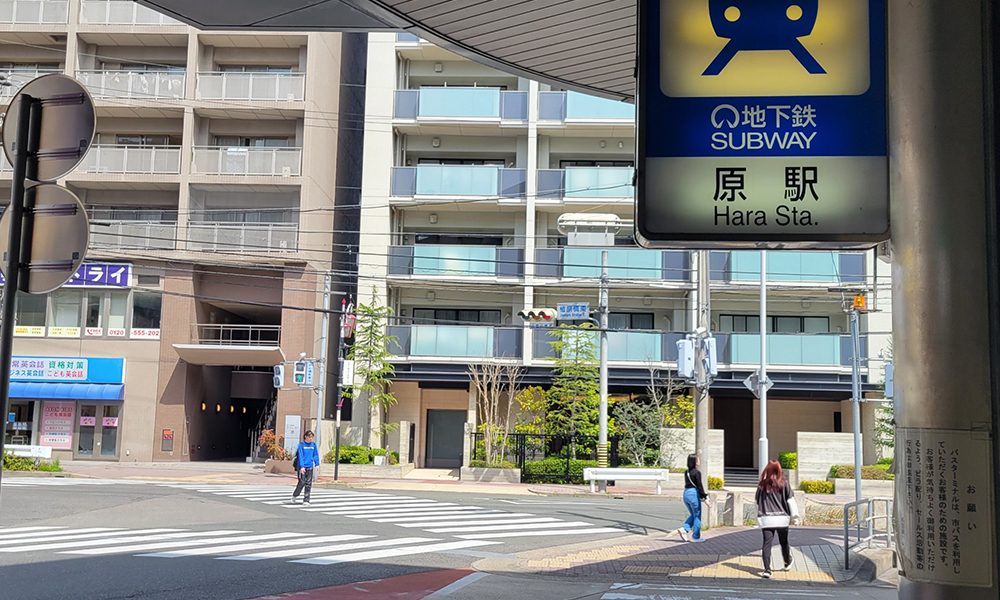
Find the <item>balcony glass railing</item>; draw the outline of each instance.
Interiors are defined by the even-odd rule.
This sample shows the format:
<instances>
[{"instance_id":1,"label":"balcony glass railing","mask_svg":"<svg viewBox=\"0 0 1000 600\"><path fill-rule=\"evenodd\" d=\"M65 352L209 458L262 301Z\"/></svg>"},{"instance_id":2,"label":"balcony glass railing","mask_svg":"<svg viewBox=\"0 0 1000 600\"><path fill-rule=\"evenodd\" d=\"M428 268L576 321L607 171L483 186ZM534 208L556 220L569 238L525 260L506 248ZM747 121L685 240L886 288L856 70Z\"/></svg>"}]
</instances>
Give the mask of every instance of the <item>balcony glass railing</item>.
<instances>
[{"instance_id":1,"label":"balcony glass railing","mask_svg":"<svg viewBox=\"0 0 1000 600\"><path fill-rule=\"evenodd\" d=\"M194 147L192 173L206 175L267 176L292 177L301 175L301 166L302 148L236 147L205 147Z\"/></svg>"},{"instance_id":2,"label":"balcony glass railing","mask_svg":"<svg viewBox=\"0 0 1000 600\"><path fill-rule=\"evenodd\" d=\"M141 72L119 71L78 71L77 77L95 97L103 98L154 99L179 99L184 97L185 89L185 73L181 71L153 71Z\"/></svg>"},{"instance_id":3,"label":"balcony glass railing","mask_svg":"<svg viewBox=\"0 0 1000 600\"><path fill-rule=\"evenodd\" d=\"M664 333L651 331L610 331L608 335L608 356L611 361L644 363L659 362L666 360L676 360L676 351L672 357L665 357ZM556 357L556 352L552 344L558 339L557 335L546 329L535 329L533 333L534 359L551 359ZM591 336L593 347L599 351L599 333L595 330L589 331L577 331L567 335L582 335ZM570 341L564 336L563 342Z\"/></svg>"},{"instance_id":4,"label":"balcony glass railing","mask_svg":"<svg viewBox=\"0 0 1000 600\"><path fill-rule=\"evenodd\" d=\"M189 249L194 250L229 253L293 252L297 249L298 225L287 223L255 223L249 224L229 223L190 222L188 226ZM248 207L247 211L253 211Z\"/></svg>"},{"instance_id":5,"label":"balcony glass railing","mask_svg":"<svg viewBox=\"0 0 1000 600\"><path fill-rule=\"evenodd\" d=\"M523 249L486 246L471 246L418 245L414 246L395 246L390 248L389 275L438 276L460 277L465 276L518 277L523 276Z\"/></svg>"},{"instance_id":6,"label":"balcony glass railing","mask_svg":"<svg viewBox=\"0 0 1000 600\"><path fill-rule=\"evenodd\" d=\"M690 281L691 274L690 257L688 251L667 251L645 250L634 248L609 248L609 276L613 278L660 279L668 281ZM545 278L559 278L570 277L599 278L601 268L601 248L571 247L536 249L535 268L535 276Z\"/></svg>"},{"instance_id":7,"label":"balcony glass railing","mask_svg":"<svg viewBox=\"0 0 1000 600\"><path fill-rule=\"evenodd\" d=\"M864 254L817 251L806 252L796 251L769 251L767 255L767 280L772 282L865 283ZM711 253L711 275L713 281L756 282L760 281L760 254L756 251L738 251L724 252L720 251Z\"/></svg>"},{"instance_id":8,"label":"balcony glass railing","mask_svg":"<svg viewBox=\"0 0 1000 600\"><path fill-rule=\"evenodd\" d=\"M169 26L184 26L181 22L132 1L118 0L83 0L81 11L81 22L88 24L154 26L164 25Z\"/></svg>"},{"instance_id":9,"label":"balcony glass railing","mask_svg":"<svg viewBox=\"0 0 1000 600\"><path fill-rule=\"evenodd\" d=\"M250 325L214 324L193 324L192 329L192 336L195 343L202 345L237 346L279 346L281 325Z\"/></svg>"},{"instance_id":10,"label":"balcony glass railing","mask_svg":"<svg viewBox=\"0 0 1000 600\"><path fill-rule=\"evenodd\" d=\"M414 34L406 32L398 32L396 37L397 43L408 43L417 44L421 42L421 38Z\"/></svg>"},{"instance_id":11,"label":"balcony glass railing","mask_svg":"<svg viewBox=\"0 0 1000 600\"><path fill-rule=\"evenodd\" d=\"M466 326L436 325L411 325L407 326L388 326L387 335L395 337L397 344L389 343L388 348L391 353L397 356L454 358L519 358L522 354L522 328L504 327L495 327L486 325Z\"/></svg>"},{"instance_id":12,"label":"balcony glass railing","mask_svg":"<svg viewBox=\"0 0 1000 600\"><path fill-rule=\"evenodd\" d=\"M503 198L520 198L526 195L526 170L505 168L494 166L426 165L415 167L394 167L392 172L391 193L394 196L497 196Z\"/></svg>"},{"instance_id":13,"label":"balcony glass railing","mask_svg":"<svg viewBox=\"0 0 1000 600\"><path fill-rule=\"evenodd\" d=\"M633 180L634 168L596 167L577 167L575 168L538 171L538 197L543 198L594 198L598 199L619 198L634 198Z\"/></svg>"},{"instance_id":14,"label":"balcony glass railing","mask_svg":"<svg viewBox=\"0 0 1000 600\"><path fill-rule=\"evenodd\" d=\"M394 117L401 119L415 119L419 118L440 119L454 118L461 119L476 119L527 120L527 92L515 91L504 91L494 88L460 87L428 87L417 90L398 90L395 95Z\"/></svg>"},{"instance_id":15,"label":"balcony glass railing","mask_svg":"<svg viewBox=\"0 0 1000 600\"><path fill-rule=\"evenodd\" d=\"M64 24L68 22L69 0L0 0L0 23L5 24Z\"/></svg>"},{"instance_id":16,"label":"balcony glass railing","mask_svg":"<svg viewBox=\"0 0 1000 600\"><path fill-rule=\"evenodd\" d=\"M7 80L11 83L9 86L0 87L0 98L11 97L15 95L23 86L39 76L54 73L63 73L62 69L55 67L50 68L24 69L0 70L0 75L6 76Z\"/></svg>"},{"instance_id":17,"label":"balcony glass railing","mask_svg":"<svg viewBox=\"0 0 1000 600\"><path fill-rule=\"evenodd\" d=\"M801 334L769 333L767 337L767 360L770 365L811 366L847 366L851 364L852 352L849 335L837 333ZM759 334L722 333L716 335L719 361L723 363L760 364L760 338ZM867 356L867 336L861 336L861 356Z\"/></svg>"},{"instance_id":18,"label":"balcony glass railing","mask_svg":"<svg viewBox=\"0 0 1000 600\"><path fill-rule=\"evenodd\" d=\"M125 249L172 250L176 248L177 222L114 220L96 219L92 217L90 223L90 237L89 244L91 248Z\"/></svg>"},{"instance_id":19,"label":"balcony glass railing","mask_svg":"<svg viewBox=\"0 0 1000 600\"><path fill-rule=\"evenodd\" d=\"M76 172L123 174L180 174L180 164L181 148L173 146L132 146L102 145L98 144L91 147Z\"/></svg>"},{"instance_id":20,"label":"balcony glass railing","mask_svg":"<svg viewBox=\"0 0 1000 600\"><path fill-rule=\"evenodd\" d=\"M539 97L539 119L553 121L635 121L635 105L627 103L574 92L540 92Z\"/></svg>"},{"instance_id":21,"label":"balcony glass railing","mask_svg":"<svg viewBox=\"0 0 1000 600\"><path fill-rule=\"evenodd\" d=\"M305 80L305 73L271 72L198 72L197 95L198 99L211 100L273 101L300 101L304 100Z\"/></svg>"}]
</instances>

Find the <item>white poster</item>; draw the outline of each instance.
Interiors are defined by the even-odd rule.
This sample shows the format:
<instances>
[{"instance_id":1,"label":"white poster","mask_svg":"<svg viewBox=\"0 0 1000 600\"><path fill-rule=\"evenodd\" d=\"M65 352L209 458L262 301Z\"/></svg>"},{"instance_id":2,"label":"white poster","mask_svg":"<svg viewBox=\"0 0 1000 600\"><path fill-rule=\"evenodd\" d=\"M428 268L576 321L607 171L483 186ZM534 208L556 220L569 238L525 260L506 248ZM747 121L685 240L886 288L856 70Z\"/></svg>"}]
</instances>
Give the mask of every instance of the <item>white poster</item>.
<instances>
[{"instance_id":1,"label":"white poster","mask_svg":"<svg viewBox=\"0 0 1000 600\"><path fill-rule=\"evenodd\" d=\"M301 416L297 415L288 415L285 417L284 438L284 447L290 454L296 451L298 444L301 440Z\"/></svg>"}]
</instances>

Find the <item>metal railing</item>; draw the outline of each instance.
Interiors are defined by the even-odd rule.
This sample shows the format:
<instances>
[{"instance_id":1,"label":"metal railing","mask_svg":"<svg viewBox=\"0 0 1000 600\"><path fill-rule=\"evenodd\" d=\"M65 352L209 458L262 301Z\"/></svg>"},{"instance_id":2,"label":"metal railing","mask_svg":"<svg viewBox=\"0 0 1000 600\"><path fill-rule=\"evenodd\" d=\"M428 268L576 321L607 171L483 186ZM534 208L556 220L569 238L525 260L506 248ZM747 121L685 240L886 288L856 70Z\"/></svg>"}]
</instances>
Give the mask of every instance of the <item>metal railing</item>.
<instances>
[{"instance_id":1,"label":"metal railing","mask_svg":"<svg viewBox=\"0 0 1000 600\"><path fill-rule=\"evenodd\" d=\"M278 223L262 224L242 224L193 222L188 224L189 250L229 253L296 252L298 228L295 224Z\"/></svg>"},{"instance_id":2,"label":"metal railing","mask_svg":"<svg viewBox=\"0 0 1000 600\"><path fill-rule=\"evenodd\" d=\"M0 0L0 23L7 24L68 24L69 0Z\"/></svg>"},{"instance_id":3,"label":"metal railing","mask_svg":"<svg viewBox=\"0 0 1000 600\"><path fill-rule=\"evenodd\" d=\"M0 74L5 75L11 85L0 87L0 97L13 97L23 86L39 76L55 73L63 73L62 69L54 67L52 68L22 69L18 68L4 71L0 71Z\"/></svg>"},{"instance_id":4,"label":"metal railing","mask_svg":"<svg viewBox=\"0 0 1000 600\"><path fill-rule=\"evenodd\" d=\"M77 77L95 97L104 98L151 99L180 99L184 97L186 73L179 71L148 71L144 72L122 71L77 71Z\"/></svg>"},{"instance_id":5,"label":"metal railing","mask_svg":"<svg viewBox=\"0 0 1000 600\"><path fill-rule=\"evenodd\" d=\"M177 222L110 220L90 220L90 248L134 248L152 250L172 250L176 248Z\"/></svg>"},{"instance_id":6,"label":"metal railing","mask_svg":"<svg viewBox=\"0 0 1000 600\"><path fill-rule=\"evenodd\" d=\"M270 346L279 346L281 325L245 325L223 324L192 324L192 335L195 342L200 345Z\"/></svg>"},{"instance_id":7,"label":"metal railing","mask_svg":"<svg viewBox=\"0 0 1000 600\"><path fill-rule=\"evenodd\" d=\"M210 175L269 176L291 177L301 175L302 148L236 147L196 146L193 150L193 158L192 173Z\"/></svg>"},{"instance_id":8,"label":"metal railing","mask_svg":"<svg viewBox=\"0 0 1000 600\"><path fill-rule=\"evenodd\" d=\"M271 72L210 72L198 72L197 98L207 100L279 101L300 101L304 100L305 73Z\"/></svg>"},{"instance_id":9,"label":"metal railing","mask_svg":"<svg viewBox=\"0 0 1000 600\"><path fill-rule=\"evenodd\" d=\"M78 170L89 173L142 174L180 174L181 146L127 146L98 144L91 147Z\"/></svg>"},{"instance_id":10,"label":"metal railing","mask_svg":"<svg viewBox=\"0 0 1000 600\"><path fill-rule=\"evenodd\" d=\"M894 549L895 539L893 528L893 500L889 498L864 498L844 505L843 525L844 553L844 569L849 570L851 550L864 545L869 548L880 539L884 539L885 547ZM874 522L883 520L885 524L884 529L878 529ZM884 512L877 515L876 504L884 505ZM851 528L855 528L855 540L851 542ZM852 509L854 514L853 520L851 516Z\"/></svg>"},{"instance_id":11,"label":"metal railing","mask_svg":"<svg viewBox=\"0 0 1000 600\"><path fill-rule=\"evenodd\" d=\"M153 26L157 25L176 26L185 26L183 23L130 0L83 0L81 11L81 22L87 24Z\"/></svg>"}]
</instances>

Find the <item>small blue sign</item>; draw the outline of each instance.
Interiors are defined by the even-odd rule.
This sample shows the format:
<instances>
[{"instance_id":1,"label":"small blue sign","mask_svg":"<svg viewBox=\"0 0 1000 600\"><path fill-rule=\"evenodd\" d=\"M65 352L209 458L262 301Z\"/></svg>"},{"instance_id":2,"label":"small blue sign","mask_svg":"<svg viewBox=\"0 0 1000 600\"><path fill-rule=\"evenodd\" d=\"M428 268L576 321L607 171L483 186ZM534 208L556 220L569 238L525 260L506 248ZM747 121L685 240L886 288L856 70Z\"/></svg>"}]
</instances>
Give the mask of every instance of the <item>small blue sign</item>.
<instances>
[{"instance_id":1,"label":"small blue sign","mask_svg":"<svg viewBox=\"0 0 1000 600\"><path fill-rule=\"evenodd\" d=\"M12 413L8 413L8 422L11 423L15 423L16 421L16 413L10 412Z\"/></svg>"},{"instance_id":2,"label":"small blue sign","mask_svg":"<svg viewBox=\"0 0 1000 600\"><path fill-rule=\"evenodd\" d=\"M305 383L306 387L314 385L314 369L315 363L312 361L308 361L306 364L306 374Z\"/></svg>"},{"instance_id":3,"label":"small blue sign","mask_svg":"<svg viewBox=\"0 0 1000 600\"><path fill-rule=\"evenodd\" d=\"M869 246L888 237L888 172L886 50L886 0L798 1L790 4L764 0L640 0L637 193L635 221L641 244L662 247L741 247L847 247Z\"/></svg>"},{"instance_id":4,"label":"small blue sign","mask_svg":"<svg viewBox=\"0 0 1000 600\"><path fill-rule=\"evenodd\" d=\"M561 321L574 320L587 320L590 316L590 306L588 302L580 302L576 303L557 303L557 319Z\"/></svg>"}]
</instances>

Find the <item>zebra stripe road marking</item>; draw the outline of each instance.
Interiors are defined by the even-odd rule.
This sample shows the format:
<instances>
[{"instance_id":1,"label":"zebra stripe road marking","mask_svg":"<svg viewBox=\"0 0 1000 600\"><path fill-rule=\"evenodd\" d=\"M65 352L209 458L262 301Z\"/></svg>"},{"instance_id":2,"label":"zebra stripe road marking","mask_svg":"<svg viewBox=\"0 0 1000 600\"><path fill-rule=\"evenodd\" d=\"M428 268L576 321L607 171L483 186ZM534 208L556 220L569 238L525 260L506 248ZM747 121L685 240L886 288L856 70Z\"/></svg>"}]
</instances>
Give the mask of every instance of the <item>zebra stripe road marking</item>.
<instances>
[{"instance_id":1,"label":"zebra stripe road marking","mask_svg":"<svg viewBox=\"0 0 1000 600\"><path fill-rule=\"evenodd\" d=\"M624 533L620 530L611 528L592 528L588 529L558 530L529 531L519 532L488 533L472 535L458 535L454 537L462 539L492 539L518 537L533 537L544 536L594 534L607 533Z\"/></svg>"},{"instance_id":2,"label":"zebra stripe road marking","mask_svg":"<svg viewBox=\"0 0 1000 600\"><path fill-rule=\"evenodd\" d=\"M417 537L391 539L342 544L309 548L300 548L248 554L218 558L222 560L235 560L250 561L275 558L285 558L342 551L384 547L389 546L399 546L410 544L439 541L438 539Z\"/></svg>"},{"instance_id":3,"label":"zebra stripe road marking","mask_svg":"<svg viewBox=\"0 0 1000 600\"><path fill-rule=\"evenodd\" d=\"M419 546L412 546L388 550L378 550L306 559L295 560L290 562L305 564L327 565L340 563L389 558L394 558L407 555L463 549L484 546L499 543L474 540L469 541L449 542Z\"/></svg>"},{"instance_id":4,"label":"zebra stripe road marking","mask_svg":"<svg viewBox=\"0 0 1000 600\"><path fill-rule=\"evenodd\" d=\"M142 544L120 547L73 550L62 553L69 554L98 555L122 553L131 553L172 548L182 548L186 546L205 546L219 543L220 539L194 539L188 540ZM312 536L314 534L289 532L267 534L258 534L228 538L221 541L228 542L246 542L285 538L304 537ZM224 535L232 532L208 532L208 534Z\"/></svg>"}]
</instances>

